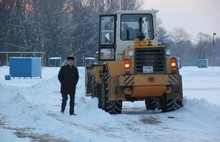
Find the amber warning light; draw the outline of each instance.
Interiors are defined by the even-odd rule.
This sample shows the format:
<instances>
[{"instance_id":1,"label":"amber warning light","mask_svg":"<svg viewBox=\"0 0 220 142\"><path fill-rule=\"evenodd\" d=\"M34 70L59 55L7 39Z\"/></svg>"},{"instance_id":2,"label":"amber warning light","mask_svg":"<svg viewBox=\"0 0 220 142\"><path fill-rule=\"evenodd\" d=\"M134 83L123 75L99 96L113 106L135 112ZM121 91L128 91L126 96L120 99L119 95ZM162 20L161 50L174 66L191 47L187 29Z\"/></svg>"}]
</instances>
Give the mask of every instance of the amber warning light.
<instances>
[{"instance_id":1,"label":"amber warning light","mask_svg":"<svg viewBox=\"0 0 220 142\"><path fill-rule=\"evenodd\" d=\"M125 59L124 61L125 69L125 74L130 74L130 63L129 59Z\"/></svg>"},{"instance_id":2,"label":"amber warning light","mask_svg":"<svg viewBox=\"0 0 220 142\"><path fill-rule=\"evenodd\" d=\"M176 67L177 63L176 62L176 58L171 58L171 73L176 73Z\"/></svg>"}]
</instances>

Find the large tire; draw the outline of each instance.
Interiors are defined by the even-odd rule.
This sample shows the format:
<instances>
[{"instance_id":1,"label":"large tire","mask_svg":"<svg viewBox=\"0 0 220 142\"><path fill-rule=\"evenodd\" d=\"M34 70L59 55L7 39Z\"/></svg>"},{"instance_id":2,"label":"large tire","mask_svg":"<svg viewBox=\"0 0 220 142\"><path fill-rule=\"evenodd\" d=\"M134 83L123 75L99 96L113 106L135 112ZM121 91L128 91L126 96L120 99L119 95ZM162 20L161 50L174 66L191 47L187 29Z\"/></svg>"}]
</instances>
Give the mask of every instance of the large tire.
<instances>
[{"instance_id":1,"label":"large tire","mask_svg":"<svg viewBox=\"0 0 220 142\"><path fill-rule=\"evenodd\" d=\"M146 99L145 100L145 105L147 110L151 110L160 109L160 102L158 97L150 97Z\"/></svg>"},{"instance_id":2,"label":"large tire","mask_svg":"<svg viewBox=\"0 0 220 142\"><path fill-rule=\"evenodd\" d=\"M92 98L95 97L97 97L97 88L96 77L94 76L92 76L92 86L91 84L92 88Z\"/></svg>"},{"instance_id":3,"label":"large tire","mask_svg":"<svg viewBox=\"0 0 220 142\"><path fill-rule=\"evenodd\" d=\"M97 85L96 78L95 76L92 76L92 97L97 97L98 99L98 108L102 108L102 99L101 95L99 91L100 86L98 83Z\"/></svg>"},{"instance_id":4,"label":"large tire","mask_svg":"<svg viewBox=\"0 0 220 142\"><path fill-rule=\"evenodd\" d=\"M122 101L109 101L109 97L108 84L108 77L109 77L108 73L104 73L103 76L104 91L105 93L105 103L104 110L110 114L120 114L122 110Z\"/></svg>"},{"instance_id":5,"label":"large tire","mask_svg":"<svg viewBox=\"0 0 220 142\"><path fill-rule=\"evenodd\" d=\"M172 99L167 99L165 93L160 99L160 105L163 113L164 112L174 111L181 108L182 106L182 100Z\"/></svg>"}]
</instances>

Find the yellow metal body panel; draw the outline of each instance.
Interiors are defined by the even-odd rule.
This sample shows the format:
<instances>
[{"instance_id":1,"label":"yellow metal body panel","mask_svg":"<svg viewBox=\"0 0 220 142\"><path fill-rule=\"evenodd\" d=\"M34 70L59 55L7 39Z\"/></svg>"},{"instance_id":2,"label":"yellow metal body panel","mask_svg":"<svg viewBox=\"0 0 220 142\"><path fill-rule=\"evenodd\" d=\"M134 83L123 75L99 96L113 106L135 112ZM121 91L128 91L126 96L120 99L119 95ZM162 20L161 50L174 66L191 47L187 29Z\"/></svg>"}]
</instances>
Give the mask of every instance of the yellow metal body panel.
<instances>
[{"instance_id":1,"label":"yellow metal body panel","mask_svg":"<svg viewBox=\"0 0 220 142\"><path fill-rule=\"evenodd\" d=\"M137 86L145 84L146 85L167 85L168 83L168 75L157 75L153 74L155 75L135 75L134 81L135 83L134 85L136 86L137 84Z\"/></svg>"},{"instance_id":2,"label":"yellow metal body panel","mask_svg":"<svg viewBox=\"0 0 220 142\"><path fill-rule=\"evenodd\" d=\"M124 72L124 61L109 61L108 63L107 61L108 73L109 71L109 76L118 76L122 74L124 74L125 70Z\"/></svg>"},{"instance_id":3,"label":"yellow metal body panel","mask_svg":"<svg viewBox=\"0 0 220 142\"><path fill-rule=\"evenodd\" d=\"M140 74L136 75L122 75L118 77L118 86L122 87L121 88L129 86L133 87L133 92L131 96L129 97L144 98L151 96L160 96L164 94L165 93L170 93L174 90L171 90L170 86L179 86L181 83L182 79L180 75L174 74ZM123 96L123 92L121 90L121 92Z\"/></svg>"},{"instance_id":4,"label":"yellow metal body panel","mask_svg":"<svg viewBox=\"0 0 220 142\"><path fill-rule=\"evenodd\" d=\"M99 65L101 66L96 66L94 67L94 71L96 79L96 81L99 85L101 82L101 76L103 68L103 65Z\"/></svg>"},{"instance_id":5,"label":"yellow metal body panel","mask_svg":"<svg viewBox=\"0 0 220 142\"><path fill-rule=\"evenodd\" d=\"M142 86L144 85L149 86L156 85L154 86L167 85L176 85L180 83L181 81L181 76L176 74L157 74L159 75L151 74L140 74L138 75L123 75L119 76L119 85L122 86Z\"/></svg>"},{"instance_id":6,"label":"yellow metal body panel","mask_svg":"<svg viewBox=\"0 0 220 142\"><path fill-rule=\"evenodd\" d=\"M144 98L152 96L161 96L165 93L172 93L171 90L170 86L181 86L181 82L182 80L180 75L173 74L155 75L142 74L140 75L127 75L113 76L109 76L108 85L109 89L109 99L112 100L126 100L125 95L123 92L123 88L130 86L133 88L133 93L129 96L131 97L140 98ZM180 94L174 94L176 96Z\"/></svg>"},{"instance_id":7,"label":"yellow metal body panel","mask_svg":"<svg viewBox=\"0 0 220 142\"><path fill-rule=\"evenodd\" d=\"M133 95L130 96L133 97L141 97L145 98L143 97L154 96L162 96L166 89L166 86L137 86L133 87Z\"/></svg>"},{"instance_id":8,"label":"yellow metal body panel","mask_svg":"<svg viewBox=\"0 0 220 142\"><path fill-rule=\"evenodd\" d=\"M171 73L171 60L166 60L166 65L167 73Z\"/></svg>"},{"instance_id":9,"label":"yellow metal body panel","mask_svg":"<svg viewBox=\"0 0 220 142\"><path fill-rule=\"evenodd\" d=\"M137 38L134 40L134 47L146 47L147 45L147 40L145 39L141 40Z\"/></svg>"},{"instance_id":10,"label":"yellow metal body panel","mask_svg":"<svg viewBox=\"0 0 220 142\"><path fill-rule=\"evenodd\" d=\"M92 96L94 95L93 80L93 78L95 75L96 83L99 84L101 83L101 77L100 77L102 72L103 66L104 65L94 65L88 64L90 65L86 65L85 76L86 90L87 90L86 92Z\"/></svg>"},{"instance_id":11,"label":"yellow metal body panel","mask_svg":"<svg viewBox=\"0 0 220 142\"><path fill-rule=\"evenodd\" d=\"M167 97L167 99L178 99L182 100L183 98L182 92L183 94L182 87L182 79L181 77L178 85L178 86L175 87L175 92L168 92L166 93Z\"/></svg>"},{"instance_id":12,"label":"yellow metal body panel","mask_svg":"<svg viewBox=\"0 0 220 142\"><path fill-rule=\"evenodd\" d=\"M87 90L87 93L91 93L92 91L92 77L95 73L94 74L94 69L92 65L88 65L86 66L85 75L85 82Z\"/></svg>"},{"instance_id":13,"label":"yellow metal body panel","mask_svg":"<svg viewBox=\"0 0 220 142\"><path fill-rule=\"evenodd\" d=\"M109 99L112 100L125 100L125 96L123 94L122 90L119 86L118 77L109 77L108 81L108 85L109 89L108 88L109 94Z\"/></svg>"}]
</instances>

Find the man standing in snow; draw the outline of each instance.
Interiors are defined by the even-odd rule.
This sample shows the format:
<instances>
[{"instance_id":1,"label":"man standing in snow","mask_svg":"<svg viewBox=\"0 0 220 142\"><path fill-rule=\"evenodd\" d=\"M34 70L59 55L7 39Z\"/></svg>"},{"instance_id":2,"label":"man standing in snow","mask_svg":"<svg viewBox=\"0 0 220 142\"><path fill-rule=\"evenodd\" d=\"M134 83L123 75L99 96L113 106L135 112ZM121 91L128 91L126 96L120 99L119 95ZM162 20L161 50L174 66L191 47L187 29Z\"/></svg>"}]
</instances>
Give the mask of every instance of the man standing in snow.
<instances>
[{"instance_id":1,"label":"man standing in snow","mask_svg":"<svg viewBox=\"0 0 220 142\"><path fill-rule=\"evenodd\" d=\"M71 115L75 115L74 112L75 96L75 92L76 86L78 82L79 77L78 72L77 66L76 68L74 65L74 57L70 56L68 57L67 58L67 65L62 66L59 72L58 77L59 80L61 84L62 103L61 106L61 112L64 113L66 105L66 103L68 99L68 95L69 93L70 101L70 105L69 114Z\"/></svg>"}]
</instances>

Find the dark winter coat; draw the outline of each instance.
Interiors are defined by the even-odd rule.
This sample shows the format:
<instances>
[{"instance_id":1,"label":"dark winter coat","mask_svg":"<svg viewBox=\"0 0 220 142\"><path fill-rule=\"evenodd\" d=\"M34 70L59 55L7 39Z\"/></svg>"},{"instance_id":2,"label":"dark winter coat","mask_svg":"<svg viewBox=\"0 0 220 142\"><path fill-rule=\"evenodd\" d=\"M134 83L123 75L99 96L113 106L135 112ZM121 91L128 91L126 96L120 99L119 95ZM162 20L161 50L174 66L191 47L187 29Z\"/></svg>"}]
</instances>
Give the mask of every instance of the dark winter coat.
<instances>
[{"instance_id":1,"label":"dark winter coat","mask_svg":"<svg viewBox=\"0 0 220 142\"><path fill-rule=\"evenodd\" d=\"M58 77L59 80L61 84L61 93L64 94L71 94L75 93L75 88L78 82L79 77L78 72L78 71L77 67L73 66L71 67L68 65L64 65L66 66L62 66L59 72Z\"/></svg>"}]
</instances>

